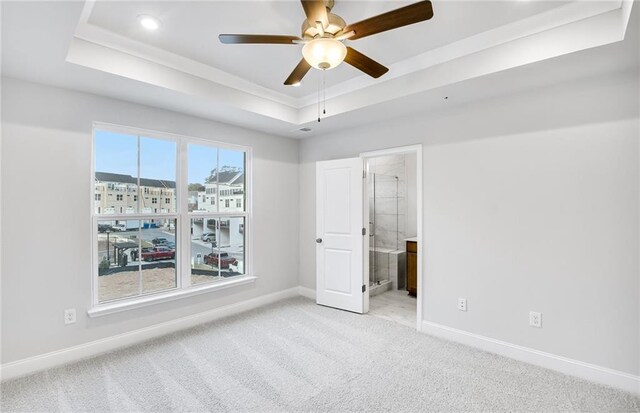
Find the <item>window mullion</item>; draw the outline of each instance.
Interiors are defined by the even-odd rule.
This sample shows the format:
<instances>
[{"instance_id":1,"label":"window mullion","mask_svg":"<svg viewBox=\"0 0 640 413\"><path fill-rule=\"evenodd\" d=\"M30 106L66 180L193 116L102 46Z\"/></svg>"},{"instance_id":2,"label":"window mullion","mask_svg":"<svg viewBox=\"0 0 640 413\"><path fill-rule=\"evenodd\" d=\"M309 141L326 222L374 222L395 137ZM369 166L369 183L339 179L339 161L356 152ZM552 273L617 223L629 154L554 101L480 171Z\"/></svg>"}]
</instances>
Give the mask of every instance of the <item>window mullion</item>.
<instances>
[{"instance_id":1,"label":"window mullion","mask_svg":"<svg viewBox=\"0 0 640 413\"><path fill-rule=\"evenodd\" d=\"M138 242L138 252L139 256L138 261L139 292L139 295L142 295L143 291L143 282L142 259L142 238L142 220L138 219L138 228L137 232ZM141 203L142 195L140 188L141 160L141 152L140 137L138 134L137 139L137 177L138 209L138 213L142 213L141 206L140 208Z\"/></svg>"},{"instance_id":2,"label":"window mullion","mask_svg":"<svg viewBox=\"0 0 640 413\"><path fill-rule=\"evenodd\" d=\"M188 143L181 139L178 147L179 151L178 168L180 177L176 183L179 190L178 194L179 198L180 228L180 244L176 244L180 246L179 256L180 258L179 263L181 288L187 288L191 286L191 247L190 220L188 212Z\"/></svg>"}]
</instances>

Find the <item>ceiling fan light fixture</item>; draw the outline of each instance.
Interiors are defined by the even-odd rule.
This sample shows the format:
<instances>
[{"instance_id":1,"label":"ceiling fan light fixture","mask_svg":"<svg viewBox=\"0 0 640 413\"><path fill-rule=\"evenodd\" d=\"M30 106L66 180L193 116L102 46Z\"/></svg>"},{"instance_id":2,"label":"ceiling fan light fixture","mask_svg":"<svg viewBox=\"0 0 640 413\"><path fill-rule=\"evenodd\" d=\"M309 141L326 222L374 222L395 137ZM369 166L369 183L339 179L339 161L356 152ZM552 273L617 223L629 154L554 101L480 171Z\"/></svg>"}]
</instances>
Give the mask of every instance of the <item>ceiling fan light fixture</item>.
<instances>
[{"instance_id":1,"label":"ceiling fan light fixture","mask_svg":"<svg viewBox=\"0 0 640 413\"><path fill-rule=\"evenodd\" d=\"M332 69L339 65L345 59L347 52L346 46L341 42L332 38L317 38L305 44L302 50L303 57L311 66L321 70L327 70Z\"/></svg>"}]
</instances>

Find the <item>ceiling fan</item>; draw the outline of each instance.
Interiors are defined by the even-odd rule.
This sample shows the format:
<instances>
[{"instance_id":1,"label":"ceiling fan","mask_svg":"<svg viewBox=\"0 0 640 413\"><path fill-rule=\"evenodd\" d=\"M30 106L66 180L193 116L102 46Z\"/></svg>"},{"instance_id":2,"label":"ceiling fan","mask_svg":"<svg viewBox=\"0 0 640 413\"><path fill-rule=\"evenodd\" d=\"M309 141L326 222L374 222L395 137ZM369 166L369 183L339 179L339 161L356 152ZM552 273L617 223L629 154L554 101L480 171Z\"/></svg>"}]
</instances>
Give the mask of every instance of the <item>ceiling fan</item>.
<instances>
[{"instance_id":1,"label":"ceiling fan","mask_svg":"<svg viewBox=\"0 0 640 413\"><path fill-rule=\"evenodd\" d=\"M344 40L354 40L404 26L427 20L433 17L432 3L428 0L419 2L348 25L341 17L330 12L334 5L334 0L301 0L306 17L302 24L302 37L283 35L236 34L219 34L219 40L225 44L304 44L302 51L303 58L285 81L285 85L298 85L312 67L322 70L332 69L344 61L352 66L373 77L378 78L387 72L388 68L350 47L343 45Z\"/></svg>"}]
</instances>

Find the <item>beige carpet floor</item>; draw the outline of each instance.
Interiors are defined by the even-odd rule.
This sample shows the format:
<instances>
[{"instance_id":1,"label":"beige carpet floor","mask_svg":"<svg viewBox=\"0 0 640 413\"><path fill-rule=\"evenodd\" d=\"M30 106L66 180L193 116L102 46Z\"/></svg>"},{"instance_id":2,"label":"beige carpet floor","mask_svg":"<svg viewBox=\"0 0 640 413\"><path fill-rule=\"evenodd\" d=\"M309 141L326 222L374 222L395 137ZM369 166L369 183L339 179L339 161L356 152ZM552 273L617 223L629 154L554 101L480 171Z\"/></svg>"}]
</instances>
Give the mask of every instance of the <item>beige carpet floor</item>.
<instances>
[{"instance_id":1,"label":"beige carpet floor","mask_svg":"<svg viewBox=\"0 0 640 413\"><path fill-rule=\"evenodd\" d=\"M363 316L318 306L308 299L296 298L128 348L2 384L0 408L3 412L135 412L209 411L222 412L348 412L459 412L463 411L502 412L640 412L640 399L629 394L419 333L409 327L373 316Z\"/></svg>"}]
</instances>

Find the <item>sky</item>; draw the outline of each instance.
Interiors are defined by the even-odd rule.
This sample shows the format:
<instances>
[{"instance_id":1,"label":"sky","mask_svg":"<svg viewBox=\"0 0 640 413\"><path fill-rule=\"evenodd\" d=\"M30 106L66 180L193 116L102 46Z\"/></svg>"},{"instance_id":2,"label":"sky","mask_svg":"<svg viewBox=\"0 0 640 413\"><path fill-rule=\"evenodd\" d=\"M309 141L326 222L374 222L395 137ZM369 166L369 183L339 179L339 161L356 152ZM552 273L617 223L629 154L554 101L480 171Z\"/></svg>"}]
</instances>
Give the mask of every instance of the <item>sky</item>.
<instances>
[{"instance_id":1,"label":"sky","mask_svg":"<svg viewBox=\"0 0 640 413\"><path fill-rule=\"evenodd\" d=\"M98 130L95 134L95 172L107 172L137 176L138 140L137 136ZM160 139L140 137L140 178L146 178L176 181L176 142ZM244 163L244 152L224 149L219 149L209 146L188 144L188 183L204 183L205 178L209 176L212 169L216 168L217 157L219 150L220 166L229 166L242 168Z\"/></svg>"}]
</instances>

